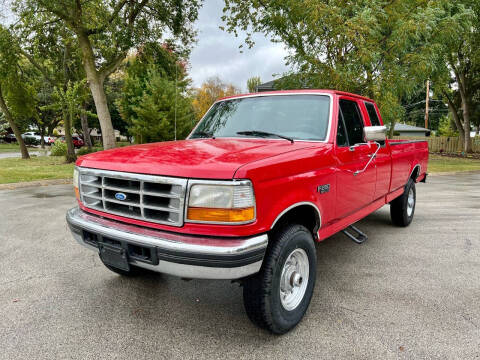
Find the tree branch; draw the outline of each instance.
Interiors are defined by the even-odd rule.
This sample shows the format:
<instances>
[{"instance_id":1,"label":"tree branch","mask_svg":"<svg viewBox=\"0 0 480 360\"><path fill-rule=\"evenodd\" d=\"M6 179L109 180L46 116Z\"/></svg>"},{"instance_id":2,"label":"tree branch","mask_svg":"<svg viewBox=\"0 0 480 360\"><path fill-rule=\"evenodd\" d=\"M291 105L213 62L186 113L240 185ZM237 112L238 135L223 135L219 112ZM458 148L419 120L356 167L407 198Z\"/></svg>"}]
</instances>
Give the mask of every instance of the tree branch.
<instances>
[{"instance_id":1,"label":"tree branch","mask_svg":"<svg viewBox=\"0 0 480 360\"><path fill-rule=\"evenodd\" d=\"M101 80L102 82L119 67L125 58L127 53L123 52L119 55L109 63L104 65L98 72Z\"/></svg>"},{"instance_id":2,"label":"tree branch","mask_svg":"<svg viewBox=\"0 0 480 360\"><path fill-rule=\"evenodd\" d=\"M127 2L129 0L122 0L115 6L112 13L109 17L108 19L103 25L96 28L90 29L87 30L87 35L91 35L100 33L105 30L108 25L116 18Z\"/></svg>"}]
</instances>

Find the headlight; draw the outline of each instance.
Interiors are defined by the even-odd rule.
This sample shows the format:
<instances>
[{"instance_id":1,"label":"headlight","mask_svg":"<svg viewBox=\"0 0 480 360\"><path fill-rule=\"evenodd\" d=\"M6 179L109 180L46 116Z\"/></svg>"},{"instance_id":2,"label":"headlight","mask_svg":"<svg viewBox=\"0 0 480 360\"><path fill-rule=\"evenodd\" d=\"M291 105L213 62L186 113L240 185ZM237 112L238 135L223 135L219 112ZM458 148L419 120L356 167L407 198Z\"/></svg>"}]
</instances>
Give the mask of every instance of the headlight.
<instances>
[{"instance_id":1,"label":"headlight","mask_svg":"<svg viewBox=\"0 0 480 360\"><path fill-rule=\"evenodd\" d=\"M247 223L255 220L255 199L251 182L246 180L235 182L215 182L210 184L206 181L201 183L194 183L190 188L187 213L187 221L196 222L229 223Z\"/></svg>"},{"instance_id":2,"label":"headlight","mask_svg":"<svg viewBox=\"0 0 480 360\"><path fill-rule=\"evenodd\" d=\"M80 200L79 187L79 173L77 168L75 166L73 174L73 184L75 192L75 197L76 195L77 200Z\"/></svg>"}]
</instances>

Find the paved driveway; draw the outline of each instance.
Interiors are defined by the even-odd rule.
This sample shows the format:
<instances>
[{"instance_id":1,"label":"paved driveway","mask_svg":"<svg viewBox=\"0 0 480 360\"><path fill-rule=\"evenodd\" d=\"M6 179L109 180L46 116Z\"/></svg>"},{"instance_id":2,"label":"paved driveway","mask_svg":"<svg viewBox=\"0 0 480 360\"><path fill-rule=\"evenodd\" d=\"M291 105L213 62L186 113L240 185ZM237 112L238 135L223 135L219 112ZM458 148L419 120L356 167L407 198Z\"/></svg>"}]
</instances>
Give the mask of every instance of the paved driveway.
<instances>
[{"instance_id":1,"label":"paved driveway","mask_svg":"<svg viewBox=\"0 0 480 360\"><path fill-rule=\"evenodd\" d=\"M145 278L124 279L104 268L95 254L75 243L67 230L64 218L66 210L74 204L71 187L66 185L0 191L0 359L77 359L210 358L261 359L380 358L479 358L480 351L480 174L431 177L429 183L418 185L418 203L414 221L408 229L394 228L390 222L387 206L358 223L370 235L369 241L360 247L339 234L319 244L317 286L305 320L290 333L280 337L271 335L253 326L245 316L239 286L226 281L195 280L188 282L165 275L152 275Z\"/></svg>"}]
</instances>

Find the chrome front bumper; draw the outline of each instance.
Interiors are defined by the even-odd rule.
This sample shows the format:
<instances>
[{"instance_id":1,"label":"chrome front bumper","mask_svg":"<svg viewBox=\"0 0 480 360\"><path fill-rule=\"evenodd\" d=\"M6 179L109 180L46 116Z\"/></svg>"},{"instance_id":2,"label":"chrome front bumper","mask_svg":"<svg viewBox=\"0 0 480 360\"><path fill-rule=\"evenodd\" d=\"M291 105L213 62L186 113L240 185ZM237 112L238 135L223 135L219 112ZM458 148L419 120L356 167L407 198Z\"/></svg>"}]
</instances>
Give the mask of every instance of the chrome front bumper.
<instances>
[{"instance_id":1,"label":"chrome front bumper","mask_svg":"<svg viewBox=\"0 0 480 360\"><path fill-rule=\"evenodd\" d=\"M96 216L83 211L76 206L67 212L66 219L74 237L81 245L98 252L98 243L103 241L112 242L123 248L129 253L128 262L133 265L158 272L188 278L219 279L239 279L257 273L260 269L268 242L267 234L244 238L227 238L196 236L174 233L132 225ZM138 254L138 250L143 248L151 252L150 258L141 258Z\"/></svg>"}]
</instances>

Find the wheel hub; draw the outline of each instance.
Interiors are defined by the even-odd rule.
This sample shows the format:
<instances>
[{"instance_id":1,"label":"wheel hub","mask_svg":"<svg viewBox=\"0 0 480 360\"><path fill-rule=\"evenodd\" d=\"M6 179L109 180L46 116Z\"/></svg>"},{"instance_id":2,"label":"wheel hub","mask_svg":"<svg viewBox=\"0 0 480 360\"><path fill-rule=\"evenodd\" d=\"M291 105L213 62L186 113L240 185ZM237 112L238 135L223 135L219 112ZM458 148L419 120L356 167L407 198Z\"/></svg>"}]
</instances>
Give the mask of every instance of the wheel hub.
<instances>
[{"instance_id":1,"label":"wheel hub","mask_svg":"<svg viewBox=\"0 0 480 360\"><path fill-rule=\"evenodd\" d=\"M305 294L308 283L309 271L309 261L306 253L302 248L298 248L291 252L284 264L280 280L280 297L282 305L287 311L292 311L300 304Z\"/></svg>"},{"instance_id":2,"label":"wheel hub","mask_svg":"<svg viewBox=\"0 0 480 360\"><path fill-rule=\"evenodd\" d=\"M408 194L407 203L407 215L410 217L412 215L415 203L415 200L414 193L413 189L410 189Z\"/></svg>"}]
</instances>

